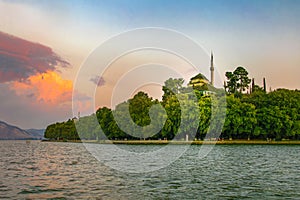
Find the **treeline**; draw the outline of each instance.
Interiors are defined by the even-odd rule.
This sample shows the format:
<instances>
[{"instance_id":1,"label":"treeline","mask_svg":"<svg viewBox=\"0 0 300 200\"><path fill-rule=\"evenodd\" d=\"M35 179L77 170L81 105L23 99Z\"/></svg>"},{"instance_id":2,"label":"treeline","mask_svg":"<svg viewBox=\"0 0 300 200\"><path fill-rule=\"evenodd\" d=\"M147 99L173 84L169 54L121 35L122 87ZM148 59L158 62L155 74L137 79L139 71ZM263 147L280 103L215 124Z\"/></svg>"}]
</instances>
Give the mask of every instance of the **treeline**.
<instances>
[{"instance_id":1,"label":"treeline","mask_svg":"<svg viewBox=\"0 0 300 200\"><path fill-rule=\"evenodd\" d=\"M96 113L90 116L81 117L80 119L71 119L66 122L53 124L48 126L45 132L45 137L51 139L59 139L72 140L76 139L101 140L108 139L112 140L151 139L184 139L188 135L190 140L195 139L202 140L206 137L213 138L236 139L274 139L278 140L287 139L300 139L300 90L295 90L279 89L266 93L265 82L263 87L256 85L254 81L248 78L248 72L242 67L238 67L235 71L226 73L227 80L224 86L226 91L218 89L212 87L204 76L200 74L192 78L187 87L183 86L184 81L181 79L168 79L162 89L164 93L161 101L153 99L143 92L139 92L131 99L116 106L114 110L105 107L98 109ZM214 113L223 109L225 112ZM215 134L221 130L221 135ZM222 127L218 127L221 123Z\"/></svg>"},{"instance_id":2,"label":"treeline","mask_svg":"<svg viewBox=\"0 0 300 200\"><path fill-rule=\"evenodd\" d=\"M68 121L59 123L59 122L49 125L46 129L44 135L45 138L56 140L80 140L80 138L78 134L75 126L74 119L69 119Z\"/></svg>"}]
</instances>

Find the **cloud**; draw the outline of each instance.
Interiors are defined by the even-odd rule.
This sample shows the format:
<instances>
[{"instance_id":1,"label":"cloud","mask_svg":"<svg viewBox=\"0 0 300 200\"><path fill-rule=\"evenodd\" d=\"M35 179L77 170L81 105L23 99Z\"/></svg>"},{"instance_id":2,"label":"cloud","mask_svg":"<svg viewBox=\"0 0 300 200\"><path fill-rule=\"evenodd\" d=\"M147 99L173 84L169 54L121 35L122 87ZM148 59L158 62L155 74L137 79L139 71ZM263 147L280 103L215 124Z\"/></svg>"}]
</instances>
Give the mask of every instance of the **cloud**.
<instances>
[{"instance_id":1,"label":"cloud","mask_svg":"<svg viewBox=\"0 0 300 200\"><path fill-rule=\"evenodd\" d=\"M71 80L64 80L59 73L52 71L48 71L50 72L37 74L30 77L24 82L15 81L3 84L0 84L0 97L1 101L0 108L0 120L8 121L10 123L15 124L23 128L46 128L47 125L59 121L64 121L69 118L73 118L72 107L72 103L76 103L76 108L80 111L82 116L92 113L86 111L91 111L92 106L90 102L91 98L84 94L75 91L74 94L76 97L75 102L72 102L73 84Z\"/></svg>"},{"instance_id":2,"label":"cloud","mask_svg":"<svg viewBox=\"0 0 300 200\"><path fill-rule=\"evenodd\" d=\"M90 81L97 85L99 87L104 85L105 83L105 82L104 78L99 76L96 76L92 78L91 77Z\"/></svg>"},{"instance_id":3,"label":"cloud","mask_svg":"<svg viewBox=\"0 0 300 200\"><path fill-rule=\"evenodd\" d=\"M13 81L23 81L33 75L41 73L45 73L49 71L55 71L57 66L67 67L70 64L53 52L51 48L40 44L31 42L2 32L0 32L0 83L3 83Z\"/></svg>"},{"instance_id":4,"label":"cloud","mask_svg":"<svg viewBox=\"0 0 300 200\"><path fill-rule=\"evenodd\" d=\"M28 77L27 81L19 82L17 81L10 83L10 88L15 91L16 94L20 96L26 96L29 98L36 98L37 101L52 104L58 104L66 102L70 102L72 99L72 94L73 86L72 81L62 79L55 71L49 71L45 73L41 73Z\"/></svg>"},{"instance_id":5,"label":"cloud","mask_svg":"<svg viewBox=\"0 0 300 200\"><path fill-rule=\"evenodd\" d=\"M23 128L45 128L48 124L57 122L58 121L63 121L69 118L72 118L72 110L71 103L59 105L48 104L44 102L36 102L35 97L21 96L18 95L5 84L0 84L0 97L1 101L0 108L1 112L0 113L0 120L10 122L8 123L13 124L19 126Z\"/></svg>"},{"instance_id":6,"label":"cloud","mask_svg":"<svg viewBox=\"0 0 300 200\"><path fill-rule=\"evenodd\" d=\"M2 103L0 105L0 120L4 120L25 128L44 128L49 124L58 121L65 120L72 117L72 105L73 85L73 81L63 79L59 71L60 67L69 67L70 64L52 51L52 49L43 45L27 41L7 34L0 31L0 98ZM80 101L80 111L84 112L92 106L89 102L91 98L82 93L74 92Z\"/></svg>"},{"instance_id":7,"label":"cloud","mask_svg":"<svg viewBox=\"0 0 300 200\"><path fill-rule=\"evenodd\" d=\"M30 100L31 104L39 104L45 105L49 108L59 107L70 106L72 102L72 95L74 95L74 103L77 105L80 101L80 111L90 114L91 106L93 106L87 103L92 99L85 94L73 90L73 82L70 80L64 80L58 73L53 71L50 71L46 73L41 73L30 77L25 81L19 82L21 81L16 81L8 83L10 89L14 91L16 95L23 98L25 97Z\"/></svg>"}]
</instances>

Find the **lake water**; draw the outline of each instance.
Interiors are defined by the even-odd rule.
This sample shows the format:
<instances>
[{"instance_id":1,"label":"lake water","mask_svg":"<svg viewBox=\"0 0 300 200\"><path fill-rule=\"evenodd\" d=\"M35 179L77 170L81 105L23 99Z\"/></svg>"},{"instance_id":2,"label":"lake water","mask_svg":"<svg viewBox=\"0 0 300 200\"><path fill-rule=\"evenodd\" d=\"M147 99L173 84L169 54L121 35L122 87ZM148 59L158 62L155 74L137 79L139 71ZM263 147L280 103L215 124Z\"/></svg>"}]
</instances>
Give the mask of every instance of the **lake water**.
<instances>
[{"instance_id":1,"label":"lake water","mask_svg":"<svg viewBox=\"0 0 300 200\"><path fill-rule=\"evenodd\" d=\"M41 199L45 198L62 199L235 199L241 199L245 198L254 199L300 199L300 146L268 145L247 145L215 146L206 158L200 159L196 156L201 146L192 145L188 151L183 156L167 167L154 172L134 174L121 172L110 168L98 161L79 143L56 143L32 141L28 144L24 141L0 141L0 199ZM160 148L157 146L134 145L136 146L122 146L122 148L140 149L142 151L146 148ZM180 145L173 145L177 148L184 148Z\"/></svg>"}]
</instances>

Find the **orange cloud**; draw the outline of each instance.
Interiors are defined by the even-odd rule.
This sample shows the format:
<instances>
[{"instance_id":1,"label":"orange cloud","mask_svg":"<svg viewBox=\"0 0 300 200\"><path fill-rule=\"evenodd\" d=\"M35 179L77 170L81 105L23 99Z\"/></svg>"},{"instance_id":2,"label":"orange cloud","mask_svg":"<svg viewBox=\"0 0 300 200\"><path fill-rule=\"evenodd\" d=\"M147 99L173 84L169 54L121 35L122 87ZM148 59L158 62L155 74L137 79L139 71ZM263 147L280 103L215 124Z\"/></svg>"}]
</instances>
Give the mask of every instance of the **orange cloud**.
<instances>
[{"instance_id":1,"label":"orange cloud","mask_svg":"<svg viewBox=\"0 0 300 200\"><path fill-rule=\"evenodd\" d=\"M39 102L44 102L50 104L62 104L67 102L71 102L72 98L72 87L73 89L72 81L62 79L60 75L53 71L48 71L45 73L39 73L35 75L29 77L26 81L22 82L11 82L11 88L15 91L17 95L21 95L26 96L29 98L33 98Z\"/></svg>"}]
</instances>

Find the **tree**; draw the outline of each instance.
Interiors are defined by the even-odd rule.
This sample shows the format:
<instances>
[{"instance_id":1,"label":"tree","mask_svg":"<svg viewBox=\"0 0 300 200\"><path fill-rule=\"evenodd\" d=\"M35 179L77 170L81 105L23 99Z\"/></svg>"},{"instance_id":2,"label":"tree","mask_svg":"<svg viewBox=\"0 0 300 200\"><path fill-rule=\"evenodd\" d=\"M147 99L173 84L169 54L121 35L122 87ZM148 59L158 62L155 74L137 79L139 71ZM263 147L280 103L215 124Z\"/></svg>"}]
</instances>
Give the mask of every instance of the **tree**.
<instances>
[{"instance_id":1,"label":"tree","mask_svg":"<svg viewBox=\"0 0 300 200\"><path fill-rule=\"evenodd\" d=\"M227 80L226 85L225 87L227 88L225 88L228 93L231 94L235 94L237 91L237 81L238 81L237 77L234 73L230 72L226 72L226 74L225 75L228 81Z\"/></svg>"},{"instance_id":2,"label":"tree","mask_svg":"<svg viewBox=\"0 0 300 200\"><path fill-rule=\"evenodd\" d=\"M177 79L169 78L169 79L165 81L164 86L163 85L162 89L164 93L163 96L163 100L164 100L169 97L169 96L178 94L184 89L183 85L184 81L185 80L181 78Z\"/></svg>"},{"instance_id":3,"label":"tree","mask_svg":"<svg viewBox=\"0 0 300 200\"><path fill-rule=\"evenodd\" d=\"M179 99L181 115L180 118L180 126L177 133L176 134L176 139L183 139L188 135L190 139L194 139L196 137L196 133L199 125L199 117L200 119L199 112L198 100L196 97L194 98L189 97L189 94L181 94L177 95L178 99Z\"/></svg>"},{"instance_id":4,"label":"tree","mask_svg":"<svg viewBox=\"0 0 300 200\"><path fill-rule=\"evenodd\" d=\"M232 138L238 131L238 127L240 126L241 122L240 118L238 114L238 106L236 106L240 103L238 99L237 99L233 97L235 96L231 95L226 98L227 102L226 119L224 124L222 137L227 138Z\"/></svg>"},{"instance_id":5,"label":"tree","mask_svg":"<svg viewBox=\"0 0 300 200\"><path fill-rule=\"evenodd\" d=\"M281 139L282 135L281 134L284 128L283 120L281 120L285 117L282 111L276 106L272 106L270 107L266 107L262 108L257 111L257 117L258 125L256 128L256 135L261 135L264 139L266 138Z\"/></svg>"},{"instance_id":6,"label":"tree","mask_svg":"<svg viewBox=\"0 0 300 200\"><path fill-rule=\"evenodd\" d=\"M256 126L257 121L256 120L256 115L255 106L251 104L241 102L238 98L234 98L232 95L227 97L227 107L226 118L223 129L223 136L227 138L231 138L246 139L252 137Z\"/></svg>"},{"instance_id":7,"label":"tree","mask_svg":"<svg viewBox=\"0 0 300 200\"><path fill-rule=\"evenodd\" d=\"M266 94L266 80L267 79L263 78L263 89Z\"/></svg>"},{"instance_id":8,"label":"tree","mask_svg":"<svg viewBox=\"0 0 300 200\"><path fill-rule=\"evenodd\" d=\"M240 93L244 92L248 87L249 89L249 85L251 81L252 80L248 77L248 73L247 70L240 66L238 67L237 67L233 73L231 72L226 72L226 74L225 75L228 81L226 83L226 88L225 88L229 94L236 94L237 92Z\"/></svg>"},{"instance_id":9,"label":"tree","mask_svg":"<svg viewBox=\"0 0 300 200\"><path fill-rule=\"evenodd\" d=\"M237 78L238 82L237 80L237 88L239 91L241 93L247 89L249 88L249 83L250 85L251 80L248 76L248 73L246 69L240 66L238 67L237 67L235 71L233 73Z\"/></svg>"},{"instance_id":10,"label":"tree","mask_svg":"<svg viewBox=\"0 0 300 200\"><path fill-rule=\"evenodd\" d=\"M120 129L116 123L113 115L113 111L110 109L106 107L102 107L104 108L99 108L96 113L97 118L99 122L101 129L105 135L105 136L99 131L97 132L101 134L100 135L98 134L99 139L104 138L102 139L106 139L106 137L109 139L121 138L125 138L126 136L126 134L121 130ZM121 105L120 103L119 105Z\"/></svg>"},{"instance_id":11,"label":"tree","mask_svg":"<svg viewBox=\"0 0 300 200\"><path fill-rule=\"evenodd\" d=\"M198 102L199 112L199 123L196 138L199 139L203 140L205 137L208 131L209 125L210 127L211 113L211 107L212 105L211 98L200 98Z\"/></svg>"},{"instance_id":12,"label":"tree","mask_svg":"<svg viewBox=\"0 0 300 200\"><path fill-rule=\"evenodd\" d=\"M130 115L132 119L137 125L142 126L150 125L151 121L149 114L149 111L150 107L154 104L153 100L144 92L138 92L132 99L128 100L129 104L129 109Z\"/></svg>"},{"instance_id":13,"label":"tree","mask_svg":"<svg viewBox=\"0 0 300 200\"><path fill-rule=\"evenodd\" d=\"M171 95L170 97L163 100L163 106L165 110L167 115L167 119L161 131L161 136L162 138L173 139L176 135L180 126L181 120L181 110L179 101L175 95Z\"/></svg>"},{"instance_id":14,"label":"tree","mask_svg":"<svg viewBox=\"0 0 300 200\"><path fill-rule=\"evenodd\" d=\"M144 139L156 135L162 128L165 121L166 116L164 116L165 113L158 100L154 100L150 97L149 97L147 93L143 92L138 92L132 99L128 100L129 104L129 110L131 118L135 124L139 126L139 127L135 126L135 132L139 131L138 132L139 137Z\"/></svg>"}]
</instances>

